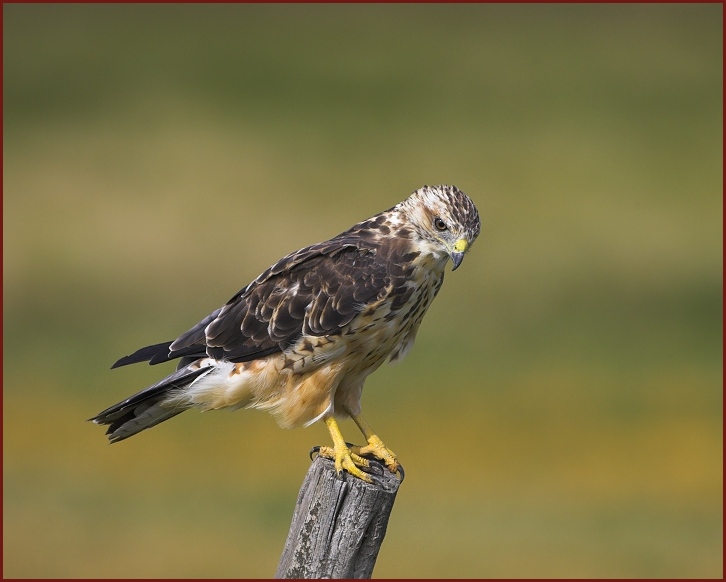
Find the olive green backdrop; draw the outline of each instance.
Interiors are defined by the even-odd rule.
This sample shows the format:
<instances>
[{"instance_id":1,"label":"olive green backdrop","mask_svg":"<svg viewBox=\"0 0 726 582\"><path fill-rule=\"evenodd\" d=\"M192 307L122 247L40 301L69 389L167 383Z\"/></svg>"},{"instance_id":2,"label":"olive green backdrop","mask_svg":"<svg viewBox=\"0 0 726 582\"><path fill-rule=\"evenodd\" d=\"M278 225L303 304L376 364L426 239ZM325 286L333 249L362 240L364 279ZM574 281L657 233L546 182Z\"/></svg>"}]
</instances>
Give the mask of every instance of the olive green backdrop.
<instances>
[{"instance_id":1,"label":"olive green backdrop","mask_svg":"<svg viewBox=\"0 0 726 582\"><path fill-rule=\"evenodd\" d=\"M405 363L384 367L370 378L363 398L367 418L407 469L375 572L377 577L722 577L722 5L5 5L4 13L4 575L10 577L262 577L274 574L312 445L329 442L324 426L285 432L261 411L187 413L125 442L108 447L102 429L83 420L160 378L173 366L108 369L116 359L146 344L172 339L200 320L282 255L328 237L399 201L423 184L454 183L474 198L483 220L483 232L461 268L448 276ZM342 426L348 439L360 440L350 422Z\"/></svg>"}]
</instances>

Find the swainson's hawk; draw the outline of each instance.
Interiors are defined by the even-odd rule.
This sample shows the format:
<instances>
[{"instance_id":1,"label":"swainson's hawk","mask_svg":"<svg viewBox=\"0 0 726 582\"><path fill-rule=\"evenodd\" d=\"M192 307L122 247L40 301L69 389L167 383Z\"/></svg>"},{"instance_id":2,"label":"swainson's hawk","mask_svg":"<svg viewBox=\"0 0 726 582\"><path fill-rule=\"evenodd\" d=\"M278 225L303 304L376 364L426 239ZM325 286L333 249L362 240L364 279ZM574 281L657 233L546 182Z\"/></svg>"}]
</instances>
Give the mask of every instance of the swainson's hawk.
<instances>
[{"instance_id":1,"label":"swainson's hawk","mask_svg":"<svg viewBox=\"0 0 726 582\"><path fill-rule=\"evenodd\" d=\"M179 359L177 370L157 383L96 415L91 421L109 426L107 434L111 442L118 442L196 406L202 410L243 407L270 410L283 428L307 426L321 419L327 424L334 445L319 452L334 459L338 473L343 469L368 482L366 454L382 460L392 472L398 471L398 460L362 418L360 400L365 379L386 360L401 360L412 346L422 319L441 286L449 257L456 270L481 230L478 212L470 198L454 186L423 187L392 208L359 223L327 241L298 250L280 260L197 325L174 340L146 347L118 360L113 367L145 361L154 364ZM335 420L351 417L368 441L364 447L348 447Z\"/></svg>"}]
</instances>

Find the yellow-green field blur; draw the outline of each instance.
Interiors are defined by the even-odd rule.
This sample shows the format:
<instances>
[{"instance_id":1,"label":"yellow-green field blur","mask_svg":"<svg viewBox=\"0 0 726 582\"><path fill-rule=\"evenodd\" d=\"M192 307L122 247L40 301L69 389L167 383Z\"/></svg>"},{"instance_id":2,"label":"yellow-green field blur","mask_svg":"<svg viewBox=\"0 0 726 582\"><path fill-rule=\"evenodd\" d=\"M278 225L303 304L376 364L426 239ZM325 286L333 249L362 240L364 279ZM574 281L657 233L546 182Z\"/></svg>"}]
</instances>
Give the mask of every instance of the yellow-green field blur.
<instances>
[{"instance_id":1,"label":"yellow-green field blur","mask_svg":"<svg viewBox=\"0 0 726 582\"><path fill-rule=\"evenodd\" d=\"M220 305L282 255L327 238L403 199L422 184L454 183L473 198L482 217L482 233L460 269L449 274L405 362L381 368L367 383L362 406L370 423L407 469L374 572L375 577L722 577L722 552L722 5L38 5L4 4L4 19L4 412L4 577L269 577L274 574L312 445L329 443L324 425L285 432L263 411L188 413L111 447L102 428L84 420L166 375L174 366L109 368L116 359L144 345L173 339ZM353 423L341 425L348 440L361 441Z\"/></svg>"}]
</instances>

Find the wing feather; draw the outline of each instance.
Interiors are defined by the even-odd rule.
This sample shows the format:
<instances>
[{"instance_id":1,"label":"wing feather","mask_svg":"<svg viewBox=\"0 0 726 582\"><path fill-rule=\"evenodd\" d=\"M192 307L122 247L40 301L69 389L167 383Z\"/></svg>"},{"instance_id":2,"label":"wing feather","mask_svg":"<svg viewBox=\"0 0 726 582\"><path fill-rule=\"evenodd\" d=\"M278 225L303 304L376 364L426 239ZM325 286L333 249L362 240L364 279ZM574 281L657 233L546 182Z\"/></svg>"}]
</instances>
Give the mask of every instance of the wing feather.
<instances>
[{"instance_id":1,"label":"wing feather","mask_svg":"<svg viewBox=\"0 0 726 582\"><path fill-rule=\"evenodd\" d=\"M175 340L143 348L117 362L116 366L148 360L152 364L182 358L185 363L195 358L209 356L234 362L250 361L286 349L304 334L319 336L336 334L347 325L370 303L391 292L394 285L388 270L390 266L389 251L381 252L384 241L360 225L352 229L330 240L304 248L281 259L235 295L225 304Z\"/></svg>"}]
</instances>

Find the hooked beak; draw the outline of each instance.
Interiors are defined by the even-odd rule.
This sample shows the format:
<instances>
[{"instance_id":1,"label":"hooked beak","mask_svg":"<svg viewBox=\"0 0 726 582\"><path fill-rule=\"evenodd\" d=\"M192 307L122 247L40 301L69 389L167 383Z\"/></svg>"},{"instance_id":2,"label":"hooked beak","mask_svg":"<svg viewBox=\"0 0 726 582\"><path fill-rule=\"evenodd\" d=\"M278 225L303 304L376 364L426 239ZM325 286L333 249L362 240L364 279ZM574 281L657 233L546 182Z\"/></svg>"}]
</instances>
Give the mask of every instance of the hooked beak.
<instances>
[{"instance_id":1,"label":"hooked beak","mask_svg":"<svg viewBox=\"0 0 726 582\"><path fill-rule=\"evenodd\" d=\"M456 270L460 265L463 261L464 255L469 246L468 240L464 239L459 239L454 245L453 251L449 254L453 264L452 271Z\"/></svg>"},{"instance_id":2,"label":"hooked beak","mask_svg":"<svg viewBox=\"0 0 726 582\"><path fill-rule=\"evenodd\" d=\"M464 257L464 253L462 252L454 252L450 254L450 256L453 264L452 271L456 270L462 262Z\"/></svg>"}]
</instances>

